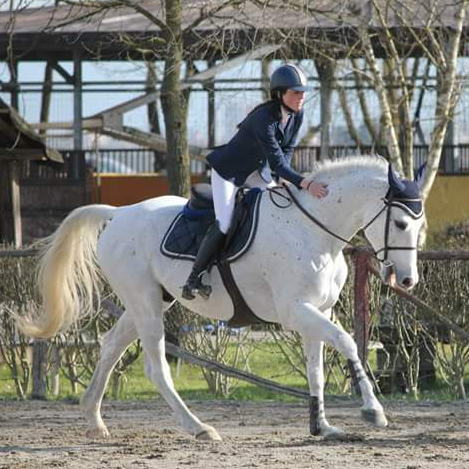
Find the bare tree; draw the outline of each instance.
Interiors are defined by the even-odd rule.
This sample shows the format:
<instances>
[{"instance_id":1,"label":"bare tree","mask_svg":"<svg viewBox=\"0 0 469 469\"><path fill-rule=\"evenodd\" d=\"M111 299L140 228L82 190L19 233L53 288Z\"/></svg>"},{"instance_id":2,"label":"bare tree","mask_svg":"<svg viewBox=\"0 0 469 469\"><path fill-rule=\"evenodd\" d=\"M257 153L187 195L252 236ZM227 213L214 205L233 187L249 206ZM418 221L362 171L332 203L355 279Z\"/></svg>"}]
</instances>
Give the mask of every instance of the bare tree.
<instances>
[{"instance_id":1,"label":"bare tree","mask_svg":"<svg viewBox=\"0 0 469 469\"><path fill-rule=\"evenodd\" d=\"M442 7L442 2L424 2L416 1L405 4L399 1L393 0L382 2L371 0L369 17L359 22L358 33L370 72L368 76L373 84L381 105L382 120L386 133L386 140L390 161L410 179L413 175L414 159L413 150L415 119L411 114L414 83L409 78L407 63L410 54L419 54L429 61L438 78L436 90L437 94L433 128L429 142L428 169L422 189L423 198L427 198L438 169L447 126L452 118L459 94L459 82L457 74L457 61L460 49L462 29L466 18L467 4L466 0ZM385 52L387 59L384 66L380 66L380 62L375 53L376 43L380 45ZM371 16L377 23L376 32L371 32L368 26ZM394 34L392 28L398 22L401 34ZM418 18L424 21L423 27L416 28Z\"/></svg>"},{"instance_id":2,"label":"bare tree","mask_svg":"<svg viewBox=\"0 0 469 469\"><path fill-rule=\"evenodd\" d=\"M182 0L137 1L127 0L113 0L106 2L95 0L55 0L55 7L49 10L51 19L47 26L47 32L52 32L57 29L79 21L92 21L98 29L106 16L120 10L123 14L136 13L156 27L154 38L142 32L131 35L120 33L110 40L122 42L128 49L128 53L134 57L138 54L146 61L164 60L164 68L160 93L165 125L167 154L166 165L171 193L188 197L190 186L190 160L187 130L188 88L182 86L182 74L185 64L190 64L194 58L211 60L214 54L219 58L244 51L236 43L234 38L225 38L224 27L233 22L235 17L243 17L243 6L249 0L227 0L217 1L207 0L189 3ZM148 87L154 87L154 76L149 68ZM185 66L186 76L193 73L193 67ZM11 31L14 35L15 15L12 15ZM153 119L151 124L155 124L155 112L150 109ZM47 111L47 101L43 106L44 118ZM56 13L54 8L61 9L60 13Z\"/></svg>"},{"instance_id":3,"label":"bare tree","mask_svg":"<svg viewBox=\"0 0 469 469\"><path fill-rule=\"evenodd\" d=\"M166 45L164 77L162 87L162 104L166 130L167 150L167 169L171 192L188 197L190 189L190 163L187 133L187 103L183 94L180 89L181 68L183 60L182 0L165 0L165 22L160 24Z\"/></svg>"},{"instance_id":4,"label":"bare tree","mask_svg":"<svg viewBox=\"0 0 469 469\"><path fill-rule=\"evenodd\" d=\"M168 151L167 163L171 192L187 195L189 187L189 147L187 139L187 98L181 87L183 64L195 58L209 60L240 52L265 42L284 44L283 57L307 57L313 59L317 66L322 92L321 153L326 154L329 143L328 134L331 121L332 88L337 86L337 64L348 62L357 87L357 95L367 131L376 145L384 145L390 161L410 179L413 175L415 155L413 151L416 134L421 141L424 137L421 126L422 93L428 86L429 73L436 77L436 102L432 129L429 139L428 169L423 186L423 197L427 198L437 172L448 126L452 121L460 89L457 65L468 0L457 0L451 3L432 0L367 0L324 2L318 7L308 0L206 0L186 3L182 0L141 1L115 0L104 2L93 0L58 0L59 5L67 4L77 8L75 15L65 16L55 27L95 15L100 20L110 11L121 8L138 14L158 27L155 38L134 35L127 44L147 60L164 59L165 64L161 91ZM363 144L355 126L348 105L350 95L339 88L339 98L353 139L359 144ZM374 123L367 98L361 86L368 86L379 100L379 124ZM421 87L417 93L417 80ZM121 34L116 40L124 40Z\"/></svg>"}]
</instances>

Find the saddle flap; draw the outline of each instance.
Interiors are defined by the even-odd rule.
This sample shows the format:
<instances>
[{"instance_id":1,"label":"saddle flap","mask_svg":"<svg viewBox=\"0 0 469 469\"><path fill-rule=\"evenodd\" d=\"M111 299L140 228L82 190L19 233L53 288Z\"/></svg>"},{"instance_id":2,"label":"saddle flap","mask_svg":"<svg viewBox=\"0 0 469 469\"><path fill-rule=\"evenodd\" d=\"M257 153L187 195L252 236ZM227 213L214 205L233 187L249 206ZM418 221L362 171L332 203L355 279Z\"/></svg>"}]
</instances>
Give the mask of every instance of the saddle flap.
<instances>
[{"instance_id":1,"label":"saddle flap","mask_svg":"<svg viewBox=\"0 0 469 469\"><path fill-rule=\"evenodd\" d=\"M190 203L175 217L163 239L160 248L161 252L165 255L172 258L194 260L201 242L208 227L212 224L215 217L213 211L207 211L207 208L192 208L192 197ZM247 252L253 241L257 227L261 195L261 191L253 188L246 196L242 198L236 209L233 219L233 231L227 238L226 245L218 257L229 262L233 262ZM192 189L192 194L197 193L206 196L211 187L206 184L198 184L196 189Z\"/></svg>"}]
</instances>

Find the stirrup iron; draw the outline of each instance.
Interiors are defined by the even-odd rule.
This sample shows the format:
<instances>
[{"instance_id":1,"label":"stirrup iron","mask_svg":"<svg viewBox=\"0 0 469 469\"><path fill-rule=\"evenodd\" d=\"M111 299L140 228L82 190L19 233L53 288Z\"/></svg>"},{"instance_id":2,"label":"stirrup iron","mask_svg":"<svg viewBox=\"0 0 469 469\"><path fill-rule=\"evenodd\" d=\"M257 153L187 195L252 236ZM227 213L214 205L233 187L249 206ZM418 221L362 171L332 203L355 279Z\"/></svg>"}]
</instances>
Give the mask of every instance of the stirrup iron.
<instances>
[{"instance_id":1,"label":"stirrup iron","mask_svg":"<svg viewBox=\"0 0 469 469\"><path fill-rule=\"evenodd\" d=\"M191 300L195 299L197 294L204 299L208 300L212 291L212 287L208 285L204 285L199 277L197 277L197 280L193 282L187 282L182 288L182 298L187 300Z\"/></svg>"}]
</instances>

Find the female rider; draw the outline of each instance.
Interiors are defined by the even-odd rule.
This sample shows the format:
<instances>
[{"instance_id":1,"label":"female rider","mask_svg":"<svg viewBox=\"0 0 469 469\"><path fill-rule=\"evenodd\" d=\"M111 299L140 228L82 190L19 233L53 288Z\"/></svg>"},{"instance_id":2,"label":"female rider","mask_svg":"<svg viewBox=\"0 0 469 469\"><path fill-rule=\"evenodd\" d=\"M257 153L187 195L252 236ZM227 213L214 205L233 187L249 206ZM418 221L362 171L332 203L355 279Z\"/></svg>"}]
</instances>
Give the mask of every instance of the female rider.
<instances>
[{"instance_id":1,"label":"female rider","mask_svg":"<svg viewBox=\"0 0 469 469\"><path fill-rule=\"evenodd\" d=\"M303 112L302 108L306 91L311 89L302 70L294 64L287 63L276 69L270 78L270 100L254 108L238 126L238 131L228 144L217 148L206 157L212 168L211 179L216 221L208 230L200 246L191 272L183 288L182 297L188 300L194 299L197 293L207 300L211 292L211 287L202 283L201 275L217 252L229 230L234 209L236 192L241 186L266 188L272 181L272 172L276 179L281 178L300 188L305 189L314 197L322 198L328 194L327 185L317 181L308 181L300 174L291 168L290 163L297 138L303 119Z\"/></svg>"}]
</instances>

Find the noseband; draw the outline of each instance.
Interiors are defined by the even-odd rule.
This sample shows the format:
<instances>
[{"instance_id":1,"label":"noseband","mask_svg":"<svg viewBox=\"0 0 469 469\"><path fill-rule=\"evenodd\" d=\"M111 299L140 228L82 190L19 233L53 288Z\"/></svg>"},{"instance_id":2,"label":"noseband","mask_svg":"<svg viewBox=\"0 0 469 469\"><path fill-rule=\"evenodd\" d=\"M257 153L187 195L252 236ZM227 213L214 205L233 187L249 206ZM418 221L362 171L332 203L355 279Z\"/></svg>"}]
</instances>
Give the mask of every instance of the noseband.
<instances>
[{"instance_id":1,"label":"noseband","mask_svg":"<svg viewBox=\"0 0 469 469\"><path fill-rule=\"evenodd\" d=\"M414 219L420 219L423 215L423 209L417 214L409 208L405 203L418 202L422 202L422 198L394 198L390 192L383 198L384 205L378 212L361 230L365 230L371 226L382 213L386 210L386 218L384 236L384 247L374 252L374 257L380 262L386 265L388 262L388 252L394 250L417 250L417 246L389 246L389 233L391 213L391 208L396 207L402 209ZM350 240L348 240L335 233L328 228L319 220L306 210L300 203L293 194L287 184L282 185L288 194L291 202L295 204L298 209L309 219L326 232L337 239L351 246ZM272 201L272 192L278 194L274 188L269 189ZM382 251L384 254L382 259L378 256ZM273 202L278 206L282 208L287 208L277 204ZM356 249L358 247L352 246Z\"/></svg>"}]
</instances>

